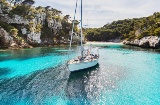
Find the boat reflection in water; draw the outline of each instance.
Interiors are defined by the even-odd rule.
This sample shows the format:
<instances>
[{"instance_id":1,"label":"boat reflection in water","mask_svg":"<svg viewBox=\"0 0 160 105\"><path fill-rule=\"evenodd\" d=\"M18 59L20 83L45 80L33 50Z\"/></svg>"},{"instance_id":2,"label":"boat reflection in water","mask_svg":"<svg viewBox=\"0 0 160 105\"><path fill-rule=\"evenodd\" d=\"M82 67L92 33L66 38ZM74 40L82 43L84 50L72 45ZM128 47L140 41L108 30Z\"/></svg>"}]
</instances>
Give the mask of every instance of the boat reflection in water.
<instances>
[{"instance_id":1,"label":"boat reflection in water","mask_svg":"<svg viewBox=\"0 0 160 105\"><path fill-rule=\"evenodd\" d=\"M69 99L72 105L73 104L77 104L77 103L82 105L87 104L97 104L100 102L106 103L105 102L105 100L103 96L105 96L108 91L113 91L117 89L117 82L118 80L123 78L123 75L121 75L123 71L119 70L121 71L117 72L117 69L108 69L107 71L107 68L101 67L100 66L98 63L97 65L93 67L82 71L78 71L70 73L68 81L66 87L66 95Z\"/></svg>"},{"instance_id":2,"label":"boat reflection in water","mask_svg":"<svg viewBox=\"0 0 160 105\"><path fill-rule=\"evenodd\" d=\"M70 73L69 78L67 84L66 91L66 95L69 99L71 104L78 104L76 103L83 104L89 104L88 97L89 99L88 94L89 91L88 90L90 86L89 85L90 80L92 77L94 73L98 72L99 68L99 64L96 65L96 66L86 69L82 71L78 71L72 72Z\"/></svg>"}]
</instances>

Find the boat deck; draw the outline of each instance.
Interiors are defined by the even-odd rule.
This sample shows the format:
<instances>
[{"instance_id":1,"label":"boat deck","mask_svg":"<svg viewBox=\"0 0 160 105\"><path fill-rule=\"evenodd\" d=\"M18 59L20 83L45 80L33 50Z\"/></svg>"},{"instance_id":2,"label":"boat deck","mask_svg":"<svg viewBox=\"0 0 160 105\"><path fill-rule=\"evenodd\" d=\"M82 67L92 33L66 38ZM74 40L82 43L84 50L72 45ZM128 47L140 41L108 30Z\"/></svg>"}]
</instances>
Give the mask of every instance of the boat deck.
<instances>
[{"instance_id":1,"label":"boat deck","mask_svg":"<svg viewBox=\"0 0 160 105\"><path fill-rule=\"evenodd\" d=\"M69 61L68 60L68 64L72 64L84 62L90 62L98 59L99 57L100 56L96 55L91 54L93 55L89 55L82 57L80 56L76 58Z\"/></svg>"}]
</instances>

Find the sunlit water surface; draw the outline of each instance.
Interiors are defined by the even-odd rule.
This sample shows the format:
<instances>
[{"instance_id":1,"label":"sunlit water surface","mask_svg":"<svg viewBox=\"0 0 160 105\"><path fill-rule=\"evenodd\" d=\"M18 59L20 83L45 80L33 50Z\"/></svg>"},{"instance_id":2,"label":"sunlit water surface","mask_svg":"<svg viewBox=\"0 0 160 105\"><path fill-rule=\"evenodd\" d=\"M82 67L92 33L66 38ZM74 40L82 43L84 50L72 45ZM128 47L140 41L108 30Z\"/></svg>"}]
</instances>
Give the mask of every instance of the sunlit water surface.
<instances>
[{"instance_id":1,"label":"sunlit water surface","mask_svg":"<svg viewBox=\"0 0 160 105\"><path fill-rule=\"evenodd\" d=\"M69 72L65 62L70 58L76 56L76 52L67 52L68 47L39 48L18 50L0 51L0 105L99 105L159 105L160 103L160 51L155 49L156 50L148 49L143 49L135 47L131 47L120 45L99 45L100 47L99 51L100 55L99 64L96 66L87 70L71 73Z\"/></svg>"}]
</instances>

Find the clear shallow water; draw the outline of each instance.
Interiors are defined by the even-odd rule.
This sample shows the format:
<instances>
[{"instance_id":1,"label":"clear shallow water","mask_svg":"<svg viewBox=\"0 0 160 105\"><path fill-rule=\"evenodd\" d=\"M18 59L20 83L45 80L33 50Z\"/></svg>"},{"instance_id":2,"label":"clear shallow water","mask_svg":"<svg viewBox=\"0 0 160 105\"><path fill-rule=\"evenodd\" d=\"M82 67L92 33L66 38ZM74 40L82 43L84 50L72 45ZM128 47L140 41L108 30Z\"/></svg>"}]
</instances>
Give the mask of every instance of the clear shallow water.
<instances>
[{"instance_id":1,"label":"clear shallow water","mask_svg":"<svg viewBox=\"0 0 160 105\"><path fill-rule=\"evenodd\" d=\"M159 105L160 101L160 60L160 51L156 50L146 49L142 49L135 47L131 47L120 45L110 45L101 47L99 51L100 53L99 65L93 68L83 71L72 73L68 72L65 62L68 58L67 51L67 47L44 48L40 48L21 50L16 50L6 51L0 52L0 104L5 105L99 105L97 104L104 105ZM69 53L71 57L76 56L75 52L71 52L73 53Z\"/></svg>"}]
</instances>

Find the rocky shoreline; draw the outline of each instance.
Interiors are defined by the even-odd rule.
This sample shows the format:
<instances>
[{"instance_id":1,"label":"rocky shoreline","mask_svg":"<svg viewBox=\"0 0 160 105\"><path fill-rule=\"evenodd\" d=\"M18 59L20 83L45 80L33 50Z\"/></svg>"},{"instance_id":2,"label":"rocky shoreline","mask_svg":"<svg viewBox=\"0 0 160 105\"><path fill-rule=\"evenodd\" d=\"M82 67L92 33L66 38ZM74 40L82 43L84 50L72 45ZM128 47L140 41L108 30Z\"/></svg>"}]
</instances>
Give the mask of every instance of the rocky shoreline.
<instances>
[{"instance_id":1,"label":"rocky shoreline","mask_svg":"<svg viewBox=\"0 0 160 105\"><path fill-rule=\"evenodd\" d=\"M27 48L42 47L50 47L56 45L64 45L68 44L69 46L69 42L57 42L45 41L41 41L41 43L33 42L31 43L30 41L30 43L23 39L24 40L19 40L18 38L20 37L13 36L9 34L11 33L9 33L0 26L0 49L6 50L9 49L20 49Z\"/></svg>"},{"instance_id":2,"label":"rocky shoreline","mask_svg":"<svg viewBox=\"0 0 160 105\"><path fill-rule=\"evenodd\" d=\"M139 39L137 39L130 41L125 40L124 39L123 44L127 45L138 46L144 48L160 48L160 37L156 36L149 36L145 37L142 37L144 38L137 40Z\"/></svg>"}]
</instances>

